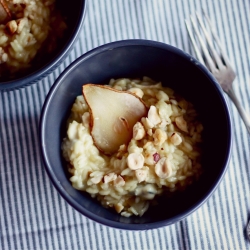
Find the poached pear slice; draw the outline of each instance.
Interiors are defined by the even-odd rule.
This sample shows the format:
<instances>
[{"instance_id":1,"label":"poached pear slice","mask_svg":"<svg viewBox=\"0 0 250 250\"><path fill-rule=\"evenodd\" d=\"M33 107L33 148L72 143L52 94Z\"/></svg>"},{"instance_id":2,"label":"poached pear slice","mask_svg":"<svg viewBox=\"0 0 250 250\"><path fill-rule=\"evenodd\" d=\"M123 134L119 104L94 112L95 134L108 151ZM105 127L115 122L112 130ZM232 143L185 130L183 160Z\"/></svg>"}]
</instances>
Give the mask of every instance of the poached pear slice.
<instances>
[{"instance_id":1,"label":"poached pear slice","mask_svg":"<svg viewBox=\"0 0 250 250\"><path fill-rule=\"evenodd\" d=\"M117 152L120 146L124 144L128 144L132 137L133 133L133 127L136 122L147 115L147 108L142 100L138 97L130 92L117 90L107 86L92 84L87 84L82 87L83 95L90 109L90 123L91 133L94 143L98 149L104 153L109 155Z\"/></svg>"}]
</instances>

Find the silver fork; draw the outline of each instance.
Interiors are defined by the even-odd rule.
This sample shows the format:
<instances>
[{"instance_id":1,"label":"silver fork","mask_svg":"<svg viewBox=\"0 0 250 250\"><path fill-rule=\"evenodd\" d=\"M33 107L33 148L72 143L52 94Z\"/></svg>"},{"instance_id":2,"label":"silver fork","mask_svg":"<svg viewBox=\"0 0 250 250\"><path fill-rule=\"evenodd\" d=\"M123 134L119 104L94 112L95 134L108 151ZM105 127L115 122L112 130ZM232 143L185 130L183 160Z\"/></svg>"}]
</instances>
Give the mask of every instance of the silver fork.
<instances>
[{"instance_id":1,"label":"silver fork","mask_svg":"<svg viewBox=\"0 0 250 250\"><path fill-rule=\"evenodd\" d=\"M210 20L204 11L203 12L204 16L209 27L211 31L212 36L210 35L203 22L202 19L197 12L196 15L198 22L195 22L194 17L190 16L191 26L189 24L187 20L185 20L187 30L198 60L206 66L211 72L215 77L220 84L222 88L228 95L234 103L239 112L240 115L246 126L248 132L250 135L250 117L249 117L240 103L239 100L235 94L233 87L233 82L236 76L236 74L230 65L229 60L227 56L222 47L218 37L215 32ZM203 37L201 34L198 25L200 25L200 27L203 32ZM219 52L215 49L214 43L218 48Z\"/></svg>"},{"instance_id":2,"label":"silver fork","mask_svg":"<svg viewBox=\"0 0 250 250\"><path fill-rule=\"evenodd\" d=\"M192 26L195 34L200 45L200 50L197 42L196 41L191 28L187 20L185 20L186 26L190 39L195 51L198 60L206 66L211 72L215 77L220 84L222 88L228 95L234 103L240 114L246 126L247 130L250 135L250 119L240 103L233 89L233 82L236 76L236 74L230 65L229 60L222 47L218 37L215 32L210 20L206 14L203 9L203 13L206 20L211 31L212 36L214 40L212 40L201 18L197 12L196 15L198 22L204 34L205 41L204 41L193 16L190 17ZM249 240L250 240L250 222L249 220L246 229L246 233ZM218 53L214 46L214 42L215 42L219 49Z\"/></svg>"}]
</instances>

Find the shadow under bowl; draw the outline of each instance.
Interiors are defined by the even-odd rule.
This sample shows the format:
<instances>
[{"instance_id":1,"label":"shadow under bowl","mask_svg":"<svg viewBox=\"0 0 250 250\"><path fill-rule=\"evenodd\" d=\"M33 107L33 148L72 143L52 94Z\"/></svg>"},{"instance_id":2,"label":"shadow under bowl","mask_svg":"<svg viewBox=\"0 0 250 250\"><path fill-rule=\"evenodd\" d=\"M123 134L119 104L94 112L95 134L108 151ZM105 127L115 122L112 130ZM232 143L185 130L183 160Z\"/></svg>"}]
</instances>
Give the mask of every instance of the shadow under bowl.
<instances>
[{"instance_id":1,"label":"shadow under bowl","mask_svg":"<svg viewBox=\"0 0 250 250\"><path fill-rule=\"evenodd\" d=\"M99 47L83 55L69 66L60 76L53 85L47 97L43 107L40 123L40 143L44 164L47 172L55 187L68 203L82 214L91 219L102 224L116 228L132 230L147 230L173 224L183 219L202 205L214 191L222 179L227 168L230 157L232 139L231 134L231 120L227 105L220 87L210 72L194 58L182 51L169 45L157 42L144 40L126 40L112 43ZM171 88L186 99L194 104L200 115L204 128L203 156L202 161L204 173L199 180L184 191L177 194L171 198L161 197L157 206L152 207L141 217L123 217L113 211L102 207L96 200L91 198L88 194L74 189L71 185L65 162L61 153L61 143L66 134L66 122L73 104L77 95L81 95L82 85L86 83L107 84L111 78L137 77L147 76L157 81L161 81L163 85Z\"/></svg>"}]
</instances>

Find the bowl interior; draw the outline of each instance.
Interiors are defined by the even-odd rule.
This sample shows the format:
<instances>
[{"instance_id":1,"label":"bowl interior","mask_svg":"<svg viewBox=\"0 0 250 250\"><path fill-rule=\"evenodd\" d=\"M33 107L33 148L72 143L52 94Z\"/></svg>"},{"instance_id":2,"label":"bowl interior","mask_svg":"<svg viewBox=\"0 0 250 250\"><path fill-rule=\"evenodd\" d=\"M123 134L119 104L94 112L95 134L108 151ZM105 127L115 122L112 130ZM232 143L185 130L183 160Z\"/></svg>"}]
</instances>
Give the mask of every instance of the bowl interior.
<instances>
[{"instance_id":1,"label":"bowl interior","mask_svg":"<svg viewBox=\"0 0 250 250\"><path fill-rule=\"evenodd\" d=\"M42 150L47 171L58 190L67 201L80 212L92 219L104 224L115 227L129 229L146 229L171 224L183 218L202 204L213 191L224 174L230 154L231 142L231 127L228 109L220 89L206 69L190 56L170 46L158 43L131 42L111 44L92 51L81 57L61 75L53 87L44 105L41 122L41 132ZM204 126L204 154L202 159L204 172L200 180L185 191L172 198L161 197L159 205L152 207L141 217L133 217L127 218L119 216L115 212L104 208L87 194L76 190L72 188L66 168L66 164L62 157L60 148L62 140L66 133L65 124L70 112L71 107L77 95L81 95L82 84L89 83L107 84L111 78L128 77L141 77L148 76L163 83L163 85L172 88L196 106Z\"/></svg>"},{"instance_id":2,"label":"bowl interior","mask_svg":"<svg viewBox=\"0 0 250 250\"><path fill-rule=\"evenodd\" d=\"M32 66L27 71L21 72L16 74L14 78L10 79L6 78L0 78L0 90L7 90L17 88L28 85L37 81L41 79L55 69L55 67L59 65L72 48L72 46L75 41L82 24L85 12L86 4L86 0L75 0L73 5L69 9L69 5L67 1L62 1L56 0L56 7L61 13L64 19L67 26L65 33L62 38L58 39L56 49L51 53L44 56L42 52L36 56L32 62Z\"/></svg>"}]
</instances>

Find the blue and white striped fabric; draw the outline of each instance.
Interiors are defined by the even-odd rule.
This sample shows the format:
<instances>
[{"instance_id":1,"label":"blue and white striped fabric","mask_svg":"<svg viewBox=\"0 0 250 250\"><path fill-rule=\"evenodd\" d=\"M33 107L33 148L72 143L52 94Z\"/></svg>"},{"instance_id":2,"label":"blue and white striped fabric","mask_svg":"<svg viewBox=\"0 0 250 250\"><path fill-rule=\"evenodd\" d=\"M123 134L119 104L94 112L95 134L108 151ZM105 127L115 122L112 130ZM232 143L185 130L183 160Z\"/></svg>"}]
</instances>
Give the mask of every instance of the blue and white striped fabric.
<instances>
[{"instance_id":1,"label":"blue and white striped fabric","mask_svg":"<svg viewBox=\"0 0 250 250\"><path fill-rule=\"evenodd\" d=\"M222 0L218 1L200 0L88 0L88 9L80 38L73 50L64 63L54 72L36 84L22 89L0 94L0 230L0 249L6 250L29 249L33 250L44 249L83 249L87 250L104 249L158 250L167 249L250 249L250 244L246 239L245 228L249 218L250 206L249 198L250 192L250 138L236 109L229 99L229 105L232 112L234 141L230 165L225 177L214 194L201 208L179 223L166 227L154 230L133 232L109 228L87 219L76 211L61 198L51 183L44 170L39 152L38 141L38 126L40 113L45 97L53 83L66 66L82 54L97 46L113 41L131 38L140 38L160 41L177 47L189 53L194 54L190 44L183 20L197 11L201 13L203 8L208 14L215 25L218 34L237 73L236 92L248 114L250 113L250 0Z\"/></svg>"}]
</instances>

